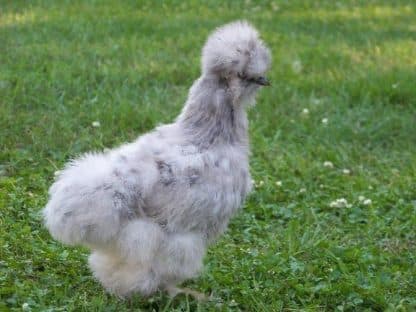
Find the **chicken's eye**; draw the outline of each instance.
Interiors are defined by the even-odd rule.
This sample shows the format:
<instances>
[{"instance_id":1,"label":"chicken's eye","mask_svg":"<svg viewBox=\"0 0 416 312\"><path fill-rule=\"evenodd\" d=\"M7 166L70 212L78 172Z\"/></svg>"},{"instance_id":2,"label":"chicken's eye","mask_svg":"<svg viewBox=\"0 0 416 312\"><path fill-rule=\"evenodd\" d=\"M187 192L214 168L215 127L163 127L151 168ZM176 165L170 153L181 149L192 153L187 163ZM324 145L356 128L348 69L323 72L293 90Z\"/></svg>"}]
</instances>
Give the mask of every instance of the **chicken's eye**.
<instances>
[{"instance_id":1,"label":"chicken's eye","mask_svg":"<svg viewBox=\"0 0 416 312\"><path fill-rule=\"evenodd\" d=\"M247 76L246 75L242 73L238 73L238 77L243 80L246 80L247 78Z\"/></svg>"}]
</instances>

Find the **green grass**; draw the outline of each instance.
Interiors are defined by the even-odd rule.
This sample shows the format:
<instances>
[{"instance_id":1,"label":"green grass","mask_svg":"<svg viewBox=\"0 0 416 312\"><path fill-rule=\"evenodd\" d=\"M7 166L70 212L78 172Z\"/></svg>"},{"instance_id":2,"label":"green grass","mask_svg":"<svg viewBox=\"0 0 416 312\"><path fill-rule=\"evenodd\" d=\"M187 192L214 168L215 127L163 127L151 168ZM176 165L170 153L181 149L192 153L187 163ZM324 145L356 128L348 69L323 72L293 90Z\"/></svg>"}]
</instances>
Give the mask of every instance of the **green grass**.
<instances>
[{"instance_id":1,"label":"green grass","mask_svg":"<svg viewBox=\"0 0 416 312\"><path fill-rule=\"evenodd\" d=\"M205 2L168 1L163 5L139 1L4 1L0 2L0 311L189 311L288 311L299 310L358 311L414 311L416 307L416 6L415 1L285 1ZM234 218L226 235L208 251L202 276L187 285L215 296L216 302L198 303L185 296L171 300L161 293L149 300L136 297L127 303L107 294L93 278L86 265L87 250L64 246L53 240L42 226L40 211L47 201L47 191L55 173L67 160L83 152L111 147L132 139L162 122L169 122L178 114L191 84L199 75L200 51L208 33L218 25L238 18L247 18L257 26L273 52L272 87L261 91L256 107L250 111L250 130L252 149L251 168L257 187L240 213ZM350 205L342 208L331 207L330 203L344 197ZM364 205L359 195L372 200L371 205ZM100 121L102 127L92 128L92 121ZM324 167L324 161L332 161L334 168Z\"/></svg>"}]
</instances>

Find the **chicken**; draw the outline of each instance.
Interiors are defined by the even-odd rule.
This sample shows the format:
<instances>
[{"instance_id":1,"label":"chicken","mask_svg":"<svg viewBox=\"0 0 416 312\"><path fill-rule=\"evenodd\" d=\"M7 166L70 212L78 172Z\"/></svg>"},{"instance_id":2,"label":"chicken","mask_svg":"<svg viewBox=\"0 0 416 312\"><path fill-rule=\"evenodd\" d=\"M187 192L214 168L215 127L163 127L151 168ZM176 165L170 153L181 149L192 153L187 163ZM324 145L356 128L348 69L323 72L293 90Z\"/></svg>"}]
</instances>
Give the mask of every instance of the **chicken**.
<instances>
[{"instance_id":1,"label":"chicken","mask_svg":"<svg viewBox=\"0 0 416 312\"><path fill-rule=\"evenodd\" d=\"M174 295L185 290L176 287L185 280L196 276L202 268L203 259L206 248L226 229L230 218L242 205L250 189L248 125L246 110L254 102L256 91L262 86L269 84L265 76L271 59L269 50L259 38L257 31L246 21L238 21L226 25L214 31L205 44L202 55L202 75L192 86L183 110L174 123L158 127L153 131L143 135L133 142L103 153L89 153L67 164L49 190L49 201L43 211L46 226L54 238L66 244L87 246L91 251L89 265L94 275L108 291L121 297L128 297L136 292L147 297L160 289Z\"/></svg>"}]
</instances>

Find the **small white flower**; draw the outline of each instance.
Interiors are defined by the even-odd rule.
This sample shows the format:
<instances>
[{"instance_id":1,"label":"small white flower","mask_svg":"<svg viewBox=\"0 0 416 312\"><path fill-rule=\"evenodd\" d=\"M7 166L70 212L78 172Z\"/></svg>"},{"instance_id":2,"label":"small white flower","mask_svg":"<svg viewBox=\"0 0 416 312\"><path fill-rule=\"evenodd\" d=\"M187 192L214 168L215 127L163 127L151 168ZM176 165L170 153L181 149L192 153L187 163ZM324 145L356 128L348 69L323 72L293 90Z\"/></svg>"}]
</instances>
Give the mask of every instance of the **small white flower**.
<instances>
[{"instance_id":1,"label":"small white flower","mask_svg":"<svg viewBox=\"0 0 416 312\"><path fill-rule=\"evenodd\" d=\"M367 206L372 204L372 200L367 198L368 199L366 199L362 202L364 206L365 204Z\"/></svg>"},{"instance_id":2,"label":"small white flower","mask_svg":"<svg viewBox=\"0 0 416 312\"><path fill-rule=\"evenodd\" d=\"M302 70L302 64L300 60L298 59L294 61L293 61L292 65L292 69L294 73L299 74Z\"/></svg>"},{"instance_id":3,"label":"small white flower","mask_svg":"<svg viewBox=\"0 0 416 312\"><path fill-rule=\"evenodd\" d=\"M364 196L360 195L358 198L359 201L362 202L366 199Z\"/></svg>"},{"instance_id":4,"label":"small white flower","mask_svg":"<svg viewBox=\"0 0 416 312\"><path fill-rule=\"evenodd\" d=\"M260 180L258 184L258 187L260 187L264 185L264 181L262 180Z\"/></svg>"},{"instance_id":5,"label":"small white flower","mask_svg":"<svg viewBox=\"0 0 416 312\"><path fill-rule=\"evenodd\" d=\"M324 118L321 120L322 124L326 125L327 123L328 125L328 118Z\"/></svg>"},{"instance_id":6,"label":"small white flower","mask_svg":"<svg viewBox=\"0 0 416 312\"><path fill-rule=\"evenodd\" d=\"M275 183L277 187L281 187L282 185L282 181L276 181Z\"/></svg>"},{"instance_id":7,"label":"small white flower","mask_svg":"<svg viewBox=\"0 0 416 312\"><path fill-rule=\"evenodd\" d=\"M315 98L314 98L311 100L312 104L317 105L319 105L321 103L321 99Z\"/></svg>"},{"instance_id":8,"label":"small white flower","mask_svg":"<svg viewBox=\"0 0 416 312\"><path fill-rule=\"evenodd\" d=\"M57 170L54 172L54 176L56 177L60 175L61 174L61 170Z\"/></svg>"},{"instance_id":9,"label":"small white flower","mask_svg":"<svg viewBox=\"0 0 416 312\"><path fill-rule=\"evenodd\" d=\"M7 81L0 80L0 89L6 89L8 86L9 85Z\"/></svg>"},{"instance_id":10,"label":"small white flower","mask_svg":"<svg viewBox=\"0 0 416 312\"><path fill-rule=\"evenodd\" d=\"M341 199L336 199L336 200L331 202L329 205L332 208L343 208L347 207L348 208L352 206L346 202L348 201L344 198L339 198Z\"/></svg>"},{"instance_id":11,"label":"small white flower","mask_svg":"<svg viewBox=\"0 0 416 312\"><path fill-rule=\"evenodd\" d=\"M302 110L302 114L304 115L308 115L309 113L309 109L305 108Z\"/></svg>"},{"instance_id":12,"label":"small white flower","mask_svg":"<svg viewBox=\"0 0 416 312\"><path fill-rule=\"evenodd\" d=\"M301 188L299 191L299 193L306 193L306 188Z\"/></svg>"},{"instance_id":13,"label":"small white flower","mask_svg":"<svg viewBox=\"0 0 416 312\"><path fill-rule=\"evenodd\" d=\"M345 168L345 169L342 170L343 174L348 175L350 174L350 170Z\"/></svg>"},{"instance_id":14,"label":"small white flower","mask_svg":"<svg viewBox=\"0 0 416 312\"><path fill-rule=\"evenodd\" d=\"M238 306L238 304L233 298L230 303L227 305L234 307L234 306Z\"/></svg>"},{"instance_id":15,"label":"small white flower","mask_svg":"<svg viewBox=\"0 0 416 312\"><path fill-rule=\"evenodd\" d=\"M334 166L332 162L330 161L325 161L323 164L324 167L327 168L333 168Z\"/></svg>"},{"instance_id":16,"label":"small white flower","mask_svg":"<svg viewBox=\"0 0 416 312\"><path fill-rule=\"evenodd\" d=\"M100 127L100 122L98 121L93 121L92 124L92 126L96 128Z\"/></svg>"},{"instance_id":17,"label":"small white flower","mask_svg":"<svg viewBox=\"0 0 416 312\"><path fill-rule=\"evenodd\" d=\"M22 304L22 310L26 311L30 311L30 307L28 303L26 302Z\"/></svg>"}]
</instances>

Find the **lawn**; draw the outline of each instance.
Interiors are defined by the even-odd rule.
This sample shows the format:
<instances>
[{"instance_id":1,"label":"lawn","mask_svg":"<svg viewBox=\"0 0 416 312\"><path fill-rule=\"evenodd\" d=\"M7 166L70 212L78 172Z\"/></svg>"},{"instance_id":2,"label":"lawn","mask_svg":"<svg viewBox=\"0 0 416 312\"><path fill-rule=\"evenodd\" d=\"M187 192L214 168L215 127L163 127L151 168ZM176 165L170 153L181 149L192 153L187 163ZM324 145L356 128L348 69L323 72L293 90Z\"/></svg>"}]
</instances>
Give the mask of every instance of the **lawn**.
<instances>
[{"instance_id":1,"label":"lawn","mask_svg":"<svg viewBox=\"0 0 416 312\"><path fill-rule=\"evenodd\" d=\"M0 311L306 311L415 311L416 305L416 2L410 1L255 1L166 1L162 6L150 1L3 1L0 8ZM199 303L183 295L172 300L162 293L148 299L137 297L125 302L105 293L86 266L87 250L65 246L53 240L43 226L40 211L47 201L47 192L56 172L68 160L86 151L110 148L131 140L159 124L172 121L182 108L189 86L200 74L200 51L207 36L216 26L240 18L248 19L257 27L272 50L273 64L270 74L272 87L262 90L255 107L250 110L251 168L256 187L225 235L207 253L204 272L198 279L187 282L187 286L214 296L213 302Z\"/></svg>"}]
</instances>

